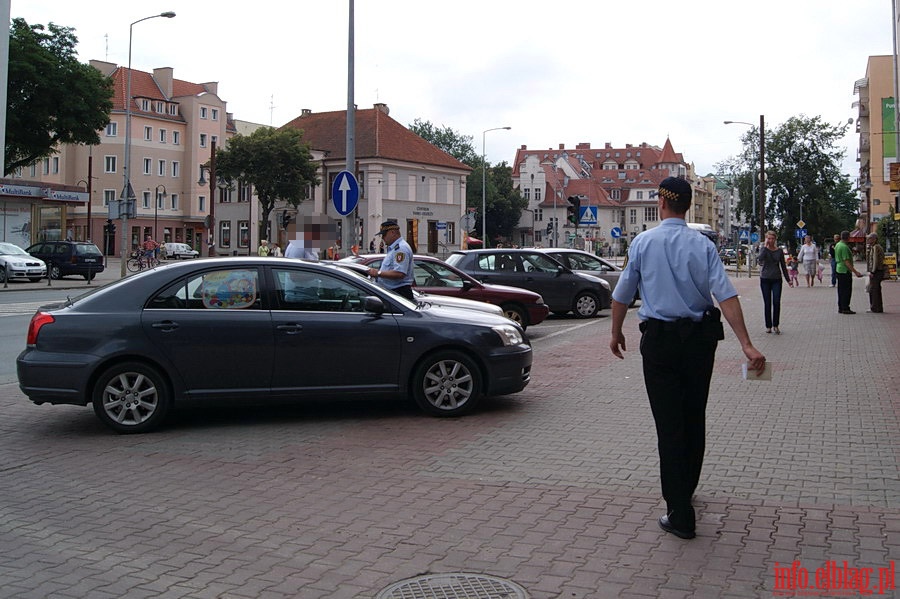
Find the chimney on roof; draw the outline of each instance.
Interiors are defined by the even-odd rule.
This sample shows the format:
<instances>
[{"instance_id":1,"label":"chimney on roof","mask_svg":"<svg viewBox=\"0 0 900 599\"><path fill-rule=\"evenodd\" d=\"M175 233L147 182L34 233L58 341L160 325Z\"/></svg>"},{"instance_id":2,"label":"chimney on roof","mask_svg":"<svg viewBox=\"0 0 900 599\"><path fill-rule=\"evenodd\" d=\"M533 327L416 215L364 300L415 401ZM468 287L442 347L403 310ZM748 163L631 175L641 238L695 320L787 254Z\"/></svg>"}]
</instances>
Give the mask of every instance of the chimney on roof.
<instances>
[{"instance_id":1,"label":"chimney on roof","mask_svg":"<svg viewBox=\"0 0 900 599\"><path fill-rule=\"evenodd\" d=\"M561 143L560 142L558 149L560 150L564 150L565 148L565 144Z\"/></svg>"},{"instance_id":2,"label":"chimney on roof","mask_svg":"<svg viewBox=\"0 0 900 599\"><path fill-rule=\"evenodd\" d=\"M155 68L153 71L153 77L166 99L170 99L173 94L173 88L174 72L172 67L164 67L162 68Z\"/></svg>"},{"instance_id":3,"label":"chimney on roof","mask_svg":"<svg viewBox=\"0 0 900 599\"><path fill-rule=\"evenodd\" d=\"M90 66L96 69L101 72L104 76L111 76L116 69L117 65L107 62L93 59L89 61Z\"/></svg>"},{"instance_id":4,"label":"chimney on roof","mask_svg":"<svg viewBox=\"0 0 900 599\"><path fill-rule=\"evenodd\" d=\"M632 146L634 145L626 143L628 144L626 144L626 149L630 149L634 147Z\"/></svg>"},{"instance_id":5,"label":"chimney on roof","mask_svg":"<svg viewBox=\"0 0 900 599\"><path fill-rule=\"evenodd\" d=\"M591 146L590 142L581 142L576 145L576 149L581 150L589 150Z\"/></svg>"},{"instance_id":6,"label":"chimney on roof","mask_svg":"<svg viewBox=\"0 0 900 599\"><path fill-rule=\"evenodd\" d=\"M525 144L523 144L520 149L524 151L525 150L527 150L527 145Z\"/></svg>"},{"instance_id":7,"label":"chimney on roof","mask_svg":"<svg viewBox=\"0 0 900 599\"><path fill-rule=\"evenodd\" d=\"M386 115L389 115L389 108L386 103L375 103L374 105L374 109L383 113Z\"/></svg>"},{"instance_id":8,"label":"chimney on roof","mask_svg":"<svg viewBox=\"0 0 900 599\"><path fill-rule=\"evenodd\" d=\"M312 112L311 109L305 108L306 109L302 109L301 116L302 117L308 116L313 113Z\"/></svg>"},{"instance_id":9,"label":"chimney on roof","mask_svg":"<svg viewBox=\"0 0 900 599\"><path fill-rule=\"evenodd\" d=\"M605 145L605 149L610 149L612 148L612 144L610 142L606 142Z\"/></svg>"}]
</instances>

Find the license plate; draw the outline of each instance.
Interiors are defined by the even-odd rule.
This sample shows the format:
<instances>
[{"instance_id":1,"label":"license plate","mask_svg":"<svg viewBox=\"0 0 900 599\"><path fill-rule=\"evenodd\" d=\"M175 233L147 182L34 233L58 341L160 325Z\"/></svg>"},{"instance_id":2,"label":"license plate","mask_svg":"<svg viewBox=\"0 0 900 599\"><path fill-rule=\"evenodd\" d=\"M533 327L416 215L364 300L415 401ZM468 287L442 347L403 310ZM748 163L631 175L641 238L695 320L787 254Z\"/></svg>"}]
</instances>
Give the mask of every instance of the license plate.
<instances>
[{"instance_id":1,"label":"license plate","mask_svg":"<svg viewBox=\"0 0 900 599\"><path fill-rule=\"evenodd\" d=\"M88 258L84 260L86 261L84 262L89 263L95 263L96 261L96 259Z\"/></svg>"}]
</instances>

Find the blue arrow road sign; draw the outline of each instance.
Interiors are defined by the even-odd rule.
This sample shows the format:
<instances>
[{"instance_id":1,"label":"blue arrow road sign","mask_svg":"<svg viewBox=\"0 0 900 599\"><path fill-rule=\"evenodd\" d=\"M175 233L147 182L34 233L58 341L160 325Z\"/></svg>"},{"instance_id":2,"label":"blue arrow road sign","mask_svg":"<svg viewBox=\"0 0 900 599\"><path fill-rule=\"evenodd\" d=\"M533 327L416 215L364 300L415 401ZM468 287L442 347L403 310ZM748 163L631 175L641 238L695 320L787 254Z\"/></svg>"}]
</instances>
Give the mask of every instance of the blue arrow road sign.
<instances>
[{"instance_id":1,"label":"blue arrow road sign","mask_svg":"<svg viewBox=\"0 0 900 599\"><path fill-rule=\"evenodd\" d=\"M338 173L332 185L332 201L335 208L340 215L345 216L352 212L357 206L359 199L359 185L353 174L345 170Z\"/></svg>"},{"instance_id":2,"label":"blue arrow road sign","mask_svg":"<svg viewBox=\"0 0 900 599\"><path fill-rule=\"evenodd\" d=\"M617 227L613 227L611 230L611 236L614 238L620 238L622 234L621 228Z\"/></svg>"}]
</instances>

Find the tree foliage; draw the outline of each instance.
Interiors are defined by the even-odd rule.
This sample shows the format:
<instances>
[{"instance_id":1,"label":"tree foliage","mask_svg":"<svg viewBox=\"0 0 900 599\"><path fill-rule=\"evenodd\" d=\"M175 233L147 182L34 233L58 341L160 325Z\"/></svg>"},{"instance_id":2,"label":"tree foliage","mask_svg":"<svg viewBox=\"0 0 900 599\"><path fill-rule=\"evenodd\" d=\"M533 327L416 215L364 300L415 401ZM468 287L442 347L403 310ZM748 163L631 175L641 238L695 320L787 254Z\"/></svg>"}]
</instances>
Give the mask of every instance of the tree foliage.
<instances>
[{"instance_id":1,"label":"tree foliage","mask_svg":"<svg viewBox=\"0 0 900 599\"><path fill-rule=\"evenodd\" d=\"M471 136L464 135L448 127L438 128L430 122L416 119L408 128L427 141L438 147L473 169L467 179L466 207L476 208L477 221L474 229L487 243L492 239L511 236L527 203L512 183L512 168L504 162L495 165L485 164L486 170L483 174L482 156L476 153ZM482 188L484 182L484 203L486 207L488 233L482 232Z\"/></svg>"},{"instance_id":2,"label":"tree foliage","mask_svg":"<svg viewBox=\"0 0 900 599\"><path fill-rule=\"evenodd\" d=\"M765 215L761 227L777 231L780 240L793 245L797 243L793 233L801 219L810 234L820 241L831 239L833 234L844 229L852 229L857 214L858 200L854 195L849 175L840 172L845 150L836 146L846 133L847 124L831 125L820 118L801 115L789 119L774 129L767 129L765 133L766 188L767 194ZM720 175L729 176L733 173L741 196L737 210L746 216L752 214L752 202L759 203L758 194L753 198L753 179L759 171L759 131L755 126L743 136L744 151L738 156L717 165Z\"/></svg>"},{"instance_id":3,"label":"tree foliage","mask_svg":"<svg viewBox=\"0 0 900 599\"><path fill-rule=\"evenodd\" d=\"M440 128L431 123L417 118L412 124L408 126L409 130L418 135L433 145L444 151L469 167L476 168L481 162L480 156L476 153L471 136L466 136L446 126Z\"/></svg>"},{"instance_id":4,"label":"tree foliage","mask_svg":"<svg viewBox=\"0 0 900 599\"><path fill-rule=\"evenodd\" d=\"M291 128L277 130L263 126L248 136L238 134L230 139L226 148L216 150L216 176L252 185L259 199L261 213L260 236L264 235L264 228L277 201L281 200L294 207L309 197L309 188L319 183L314 162L308 144L302 140L302 131Z\"/></svg>"},{"instance_id":5,"label":"tree foliage","mask_svg":"<svg viewBox=\"0 0 900 599\"><path fill-rule=\"evenodd\" d=\"M100 144L98 132L106 127L112 107L113 85L111 80L89 65L78 62L75 50L77 40L71 28L54 25L29 25L24 19L15 18L10 29L7 119L4 175L52 155L60 144Z\"/></svg>"}]
</instances>

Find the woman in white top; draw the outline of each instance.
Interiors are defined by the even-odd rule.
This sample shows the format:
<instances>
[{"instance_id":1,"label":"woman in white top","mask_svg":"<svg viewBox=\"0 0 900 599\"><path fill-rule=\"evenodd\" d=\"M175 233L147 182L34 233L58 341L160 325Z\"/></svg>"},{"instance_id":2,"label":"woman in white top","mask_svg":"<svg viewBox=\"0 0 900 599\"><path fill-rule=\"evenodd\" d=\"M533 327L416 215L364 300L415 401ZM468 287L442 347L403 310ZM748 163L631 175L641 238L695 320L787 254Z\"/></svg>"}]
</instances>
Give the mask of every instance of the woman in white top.
<instances>
[{"instance_id":1,"label":"woman in white top","mask_svg":"<svg viewBox=\"0 0 900 599\"><path fill-rule=\"evenodd\" d=\"M817 272L818 262L818 250L816 246L813 242L811 236L808 235L804 237L804 243L800 247L798 251L797 258L798 262L803 264L808 287L813 287Z\"/></svg>"}]
</instances>

